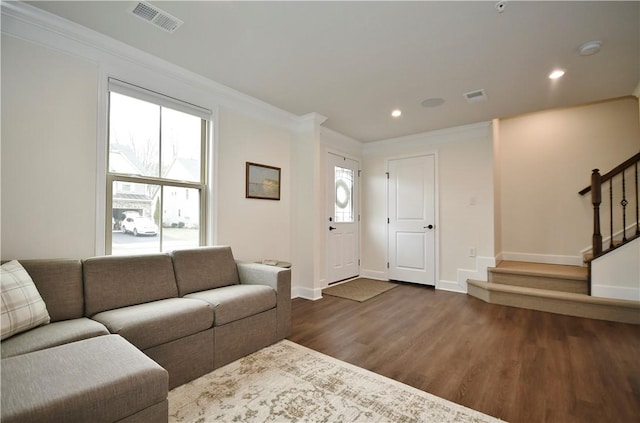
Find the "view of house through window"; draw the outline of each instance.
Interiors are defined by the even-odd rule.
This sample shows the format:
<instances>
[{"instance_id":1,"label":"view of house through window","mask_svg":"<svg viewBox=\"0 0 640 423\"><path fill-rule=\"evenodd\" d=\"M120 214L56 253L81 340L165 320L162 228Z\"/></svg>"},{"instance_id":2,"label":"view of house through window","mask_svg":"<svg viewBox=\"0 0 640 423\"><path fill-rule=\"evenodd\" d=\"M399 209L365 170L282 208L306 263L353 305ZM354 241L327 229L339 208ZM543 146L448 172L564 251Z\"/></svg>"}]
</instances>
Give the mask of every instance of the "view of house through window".
<instances>
[{"instance_id":1,"label":"view of house through window","mask_svg":"<svg viewBox=\"0 0 640 423\"><path fill-rule=\"evenodd\" d=\"M119 85L110 83L109 104L109 137L107 187L108 219L112 220L107 231L106 253L115 255L152 253L202 245L204 240L205 192L205 144L207 129L207 120L201 117L201 112L190 114L187 106L185 111L170 107L172 99L165 100L155 92L148 95L142 90L137 91L124 89Z\"/></svg>"}]
</instances>

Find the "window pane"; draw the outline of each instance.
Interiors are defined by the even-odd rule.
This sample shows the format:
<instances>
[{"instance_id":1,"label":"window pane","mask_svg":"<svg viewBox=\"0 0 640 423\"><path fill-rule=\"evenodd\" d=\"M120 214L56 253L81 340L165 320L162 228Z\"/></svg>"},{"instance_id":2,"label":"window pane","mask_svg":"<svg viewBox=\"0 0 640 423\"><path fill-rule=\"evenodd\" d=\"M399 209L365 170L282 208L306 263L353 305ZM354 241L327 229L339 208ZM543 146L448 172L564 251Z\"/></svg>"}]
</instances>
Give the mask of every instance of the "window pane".
<instances>
[{"instance_id":1,"label":"window pane","mask_svg":"<svg viewBox=\"0 0 640 423\"><path fill-rule=\"evenodd\" d=\"M196 247L200 245L200 193L198 189L173 186L164 186L116 181L113 183L112 254L116 255L153 253L191 247ZM130 190L125 192L120 189L127 185ZM160 217L161 206L163 211Z\"/></svg>"},{"instance_id":2,"label":"window pane","mask_svg":"<svg viewBox=\"0 0 640 423\"><path fill-rule=\"evenodd\" d=\"M109 171L124 174L150 176L155 177L159 176L160 128L160 106L112 92L110 96L109 136Z\"/></svg>"},{"instance_id":3,"label":"window pane","mask_svg":"<svg viewBox=\"0 0 640 423\"><path fill-rule=\"evenodd\" d=\"M200 199L199 190L190 188L171 186L165 186L163 189L163 217L162 224L163 228L162 247L162 251L170 251L182 248L196 247L200 245Z\"/></svg>"},{"instance_id":4,"label":"window pane","mask_svg":"<svg viewBox=\"0 0 640 423\"><path fill-rule=\"evenodd\" d=\"M335 213L334 220L338 223L349 223L354 222L353 203L352 199L353 193L354 174L353 170L335 166Z\"/></svg>"},{"instance_id":5,"label":"window pane","mask_svg":"<svg viewBox=\"0 0 640 423\"><path fill-rule=\"evenodd\" d=\"M106 248L113 254L128 254L151 253L200 246L203 238L203 225L201 213L202 195L206 187L204 146L207 130L207 122L198 113L189 114L188 110L177 107L180 111L159 105L167 104L160 99L157 105L142 92L135 91L132 97L110 90L109 117L109 155L108 178L112 181L111 198L106 199L112 208L112 219L110 233L111 245Z\"/></svg>"},{"instance_id":6,"label":"window pane","mask_svg":"<svg viewBox=\"0 0 640 423\"><path fill-rule=\"evenodd\" d=\"M202 120L198 117L170 109L162 108L162 173L161 177L176 180L196 182L201 181L201 155L202 133Z\"/></svg>"},{"instance_id":7,"label":"window pane","mask_svg":"<svg viewBox=\"0 0 640 423\"><path fill-rule=\"evenodd\" d=\"M112 255L152 253L160 251L160 244L158 207L160 187L156 185L114 181L112 185Z\"/></svg>"}]
</instances>

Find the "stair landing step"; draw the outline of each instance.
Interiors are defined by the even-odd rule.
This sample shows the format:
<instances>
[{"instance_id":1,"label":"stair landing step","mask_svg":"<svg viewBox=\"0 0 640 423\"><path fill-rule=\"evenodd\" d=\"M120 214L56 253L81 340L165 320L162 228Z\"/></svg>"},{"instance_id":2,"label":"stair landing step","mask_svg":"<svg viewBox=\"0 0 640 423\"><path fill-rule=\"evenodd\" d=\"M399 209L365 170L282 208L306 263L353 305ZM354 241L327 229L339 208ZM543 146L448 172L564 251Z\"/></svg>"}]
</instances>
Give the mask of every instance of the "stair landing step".
<instances>
[{"instance_id":1,"label":"stair landing step","mask_svg":"<svg viewBox=\"0 0 640 423\"><path fill-rule=\"evenodd\" d=\"M566 315L626 323L640 324L640 302L596 297L582 294L499 284L468 279L468 294L489 303L523 308Z\"/></svg>"}]
</instances>

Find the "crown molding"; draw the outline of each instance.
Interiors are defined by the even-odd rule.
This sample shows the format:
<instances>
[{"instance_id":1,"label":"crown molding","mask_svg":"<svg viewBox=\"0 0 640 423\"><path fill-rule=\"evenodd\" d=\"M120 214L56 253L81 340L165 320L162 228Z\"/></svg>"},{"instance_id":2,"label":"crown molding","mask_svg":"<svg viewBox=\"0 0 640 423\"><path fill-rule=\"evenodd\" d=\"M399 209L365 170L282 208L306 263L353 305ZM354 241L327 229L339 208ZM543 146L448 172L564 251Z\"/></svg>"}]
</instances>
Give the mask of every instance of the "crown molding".
<instances>
[{"instance_id":1,"label":"crown molding","mask_svg":"<svg viewBox=\"0 0 640 423\"><path fill-rule=\"evenodd\" d=\"M299 132L307 132L317 130L328 118L316 112L312 112L299 117L298 124L295 129Z\"/></svg>"},{"instance_id":2,"label":"crown molding","mask_svg":"<svg viewBox=\"0 0 640 423\"><path fill-rule=\"evenodd\" d=\"M475 140L493 136L491 133L492 121L486 121L477 123L448 128L406 136L384 140L364 143L362 149L364 155L372 155L386 153L390 148L393 149L400 145L404 148L429 145L436 145L449 142Z\"/></svg>"},{"instance_id":3,"label":"crown molding","mask_svg":"<svg viewBox=\"0 0 640 423\"><path fill-rule=\"evenodd\" d=\"M107 69L115 62L125 63L146 69L164 77L172 79L204 91L208 94L215 106L221 106L290 130L297 130L306 119L286 111L198 74L80 25L20 1L0 2L2 18L1 33L6 34L87 59Z\"/></svg>"}]
</instances>

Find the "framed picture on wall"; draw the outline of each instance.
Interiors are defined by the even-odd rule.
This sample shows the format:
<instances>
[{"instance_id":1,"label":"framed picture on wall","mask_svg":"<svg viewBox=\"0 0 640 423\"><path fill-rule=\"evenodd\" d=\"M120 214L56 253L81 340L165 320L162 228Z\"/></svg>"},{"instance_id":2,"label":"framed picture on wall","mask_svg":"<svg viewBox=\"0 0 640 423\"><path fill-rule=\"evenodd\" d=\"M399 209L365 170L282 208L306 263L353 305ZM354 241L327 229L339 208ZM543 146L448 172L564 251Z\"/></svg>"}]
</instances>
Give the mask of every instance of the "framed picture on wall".
<instances>
[{"instance_id":1,"label":"framed picture on wall","mask_svg":"<svg viewBox=\"0 0 640 423\"><path fill-rule=\"evenodd\" d=\"M274 200L280 200L280 184L281 168L256 163L246 162L246 198Z\"/></svg>"}]
</instances>

